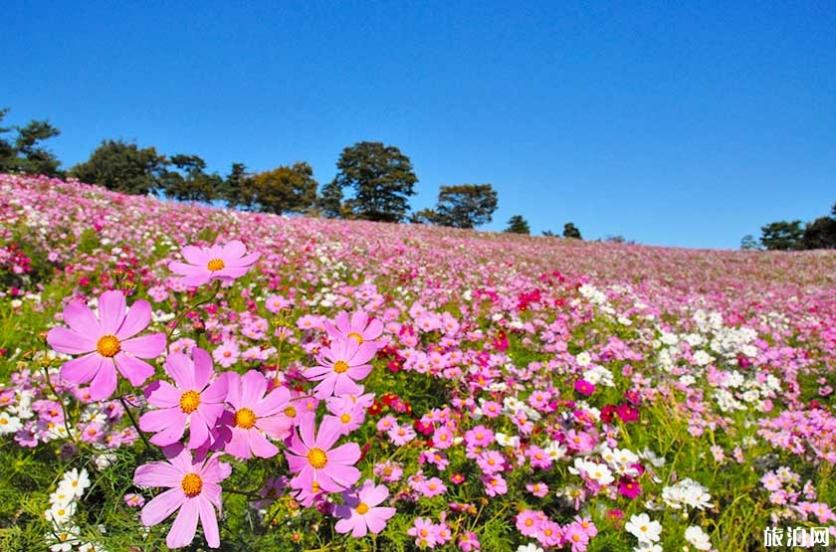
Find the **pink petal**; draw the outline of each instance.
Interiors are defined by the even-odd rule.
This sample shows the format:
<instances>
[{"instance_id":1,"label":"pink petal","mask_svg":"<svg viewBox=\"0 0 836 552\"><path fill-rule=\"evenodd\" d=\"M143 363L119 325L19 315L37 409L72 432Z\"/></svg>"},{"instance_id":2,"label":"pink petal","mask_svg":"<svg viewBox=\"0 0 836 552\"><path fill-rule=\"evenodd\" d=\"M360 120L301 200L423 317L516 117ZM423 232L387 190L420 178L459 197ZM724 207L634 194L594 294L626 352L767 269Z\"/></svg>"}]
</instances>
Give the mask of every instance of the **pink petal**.
<instances>
[{"instance_id":1,"label":"pink petal","mask_svg":"<svg viewBox=\"0 0 836 552\"><path fill-rule=\"evenodd\" d=\"M92 400L96 401L105 399L110 397L116 389L117 381L116 369L112 360L100 356L101 360L97 371L92 381L90 388L90 395Z\"/></svg>"},{"instance_id":2,"label":"pink petal","mask_svg":"<svg viewBox=\"0 0 836 552\"><path fill-rule=\"evenodd\" d=\"M226 376L228 391L226 401L236 409L240 406L243 406L241 395L241 378L239 374L235 372L225 372Z\"/></svg>"},{"instance_id":3,"label":"pink petal","mask_svg":"<svg viewBox=\"0 0 836 552\"><path fill-rule=\"evenodd\" d=\"M139 466L135 471L133 481L136 486L144 488L163 487L180 488L184 473L168 462L161 461L157 461Z\"/></svg>"},{"instance_id":4,"label":"pink petal","mask_svg":"<svg viewBox=\"0 0 836 552\"><path fill-rule=\"evenodd\" d=\"M329 417L328 419L324 419L320 425L316 440L312 447L320 448L324 450L329 450L341 435L341 425L338 419L334 417Z\"/></svg>"},{"instance_id":5,"label":"pink petal","mask_svg":"<svg viewBox=\"0 0 836 552\"><path fill-rule=\"evenodd\" d=\"M179 442L185 431L185 415L179 413L184 417L178 420L173 416L168 419L168 423L149 439L150 442L158 446L165 447ZM152 421L146 422L146 426L152 424L159 420L152 418ZM143 417L147 416L153 412L163 412L161 411L153 411L145 414Z\"/></svg>"},{"instance_id":6,"label":"pink petal","mask_svg":"<svg viewBox=\"0 0 836 552\"><path fill-rule=\"evenodd\" d=\"M47 339L48 344L56 351L68 354L83 354L96 350L96 341L71 329L62 327L55 327L48 332Z\"/></svg>"},{"instance_id":7,"label":"pink petal","mask_svg":"<svg viewBox=\"0 0 836 552\"><path fill-rule=\"evenodd\" d=\"M225 452L238 458L244 459L248 459L252 457L249 440L249 433L248 431L238 427L234 427L231 431L231 438L225 447Z\"/></svg>"},{"instance_id":8,"label":"pink petal","mask_svg":"<svg viewBox=\"0 0 836 552\"><path fill-rule=\"evenodd\" d=\"M353 366L367 363L370 360L375 356L378 350L377 344L372 342L364 342L358 349L351 358L350 363Z\"/></svg>"},{"instance_id":9,"label":"pink petal","mask_svg":"<svg viewBox=\"0 0 836 552\"><path fill-rule=\"evenodd\" d=\"M269 458L275 456L278 452L278 448L267 440L261 432L257 430L252 429L249 431L250 445L254 455L261 458Z\"/></svg>"},{"instance_id":10,"label":"pink petal","mask_svg":"<svg viewBox=\"0 0 836 552\"><path fill-rule=\"evenodd\" d=\"M179 402L183 392L179 390L166 381L159 381L154 382L147 387L145 391L146 398L150 404L159 408L166 408L179 407Z\"/></svg>"},{"instance_id":11,"label":"pink petal","mask_svg":"<svg viewBox=\"0 0 836 552\"><path fill-rule=\"evenodd\" d=\"M182 353L172 353L167 356L164 367L169 376L173 379L179 388L183 390L197 390L194 380L193 364L191 359L186 355Z\"/></svg>"},{"instance_id":12,"label":"pink petal","mask_svg":"<svg viewBox=\"0 0 836 552\"><path fill-rule=\"evenodd\" d=\"M146 328L151 323L151 306L146 300L138 300L130 308L116 335L121 340L130 338Z\"/></svg>"},{"instance_id":13,"label":"pink petal","mask_svg":"<svg viewBox=\"0 0 836 552\"><path fill-rule=\"evenodd\" d=\"M298 472L302 470L308 464L308 460L304 457L293 454L286 453L285 456L289 467L292 472Z\"/></svg>"},{"instance_id":14,"label":"pink petal","mask_svg":"<svg viewBox=\"0 0 836 552\"><path fill-rule=\"evenodd\" d=\"M194 348L192 352L194 371L194 381L195 389L201 390L207 385L213 374L213 364L212 359L208 352L201 348Z\"/></svg>"},{"instance_id":15,"label":"pink petal","mask_svg":"<svg viewBox=\"0 0 836 552\"><path fill-rule=\"evenodd\" d=\"M101 365L106 359L96 353L92 353L85 356L74 359L63 364L60 371L60 375L63 379L73 383L82 384L88 382L95 376Z\"/></svg>"},{"instance_id":16,"label":"pink petal","mask_svg":"<svg viewBox=\"0 0 836 552\"><path fill-rule=\"evenodd\" d=\"M181 248L181 254L188 263L199 266L208 264L210 257L203 248L188 245Z\"/></svg>"},{"instance_id":17,"label":"pink petal","mask_svg":"<svg viewBox=\"0 0 836 552\"><path fill-rule=\"evenodd\" d=\"M335 525L335 529L338 533L343 534L347 533L353 530L354 525L355 525L354 521L347 519L340 519Z\"/></svg>"},{"instance_id":18,"label":"pink petal","mask_svg":"<svg viewBox=\"0 0 836 552\"><path fill-rule=\"evenodd\" d=\"M345 374L341 374L334 379L334 388L331 394L338 395L344 395L348 394L353 395L358 395L363 390L356 384L352 378Z\"/></svg>"},{"instance_id":19,"label":"pink petal","mask_svg":"<svg viewBox=\"0 0 836 552\"><path fill-rule=\"evenodd\" d=\"M154 498L146 504L141 513L141 519L143 524L148 527L158 524L165 519L178 508L182 506L187 499L184 494L178 483L178 487L167 490Z\"/></svg>"},{"instance_id":20,"label":"pink petal","mask_svg":"<svg viewBox=\"0 0 836 552\"><path fill-rule=\"evenodd\" d=\"M106 291L100 296L98 304L100 326L102 331L108 334L116 334L124 320L126 313L126 303L124 294L120 291Z\"/></svg>"},{"instance_id":21,"label":"pink petal","mask_svg":"<svg viewBox=\"0 0 836 552\"><path fill-rule=\"evenodd\" d=\"M351 317L350 326L352 331L360 333L365 329L369 319L368 314L364 311L361 310L354 313Z\"/></svg>"},{"instance_id":22,"label":"pink petal","mask_svg":"<svg viewBox=\"0 0 836 552\"><path fill-rule=\"evenodd\" d=\"M360 477L360 471L356 468L352 466L338 465L328 466L324 471L331 479L342 487L345 488L351 487Z\"/></svg>"},{"instance_id":23,"label":"pink petal","mask_svg":"<svg viewBox=\"0 0 836 552\"><path fill-rule=\"evenodd\" d=\"M353 366L345 373L354 380L357 381L361 380L367 377L372 370L372 366L368 364L357 366Z\"/></svg>"},{"instance_id":24,"label":"pink petal","mask_svg":"<svg viewBox=\"0 0 836 552\"><path fill-rule=\"evenodd\" d=\"M169 548L177 548L187 546L193 541L197 527L198 517L199 499L193 498L187 500L183 503L167 536L166 543Z\"/></svg>"},{"instance_id":25,"label":"pink petal","mask_svg":"<svg viewBox=\"0 0 836 552\"><path fill-rule=\"evenodd\" d=\"M262 400L257 403L253 409L254 413L259 417L266 416L270 416L280 411L287 405L290 400L290 393L288 389L284 387L280 387L273 390Z\"/></svg>"},{"instance_id":26,"label":"pink petal","mask_svg":"<svg viewBox=\"0 0 836 552\"><path fill-rule=\"evenodd\" d=\"M63 312L64 321L75 331L84 335L101 335L100 325L93 313L83 301L79 300L73 300L66 305Z\"/></svg>"},{"instance_id":27,"label":"pink petal","mask_svg":"<svg viewBox=\"0 0 836 552\"><path fill-rule=\"evenodd\" d=\"M263 374L255 370L249 370L242 378L241 383L242 395L241 399L243 405L253 408L263 397L267 387L267 381Z\"/></svg>"},{"instance_id":28,"label":"pink petal","mask_svg":"<svg viewBox=\"0 0 836 552\"><path fill-rule=\"evenodd\" d=\"M140 358L151 359L160 355L165 351L166 345L166 336L162 333L154 333L125 340L120 343L123 351L130 353Z\"/></svg>"},{"instance_id":29,"label":"pink petal","mask_svg":"<svg viewBox=\"0 0 836 552\"><path fill-rule=\"evenodd\" d=\"M288 418L282 415L274 416L259 418L256 423L256 427L270 436L275 439L282 440L288 436L292 427L292 421Z\"/></svg>"},{"instance_id":30,"label":"pink petal","mask_svg":"<svg viewBox=\"0 0 836 552\"><path fill-rule=\"evenodd\" d=\"M394 516L396 512L396 509L391 507L381 507L379 508L372 508L368 515L364 516L370 531L376 534L381 532L386 526L386 521Z\"/></svg>"},{"instance_id":31,"label":"pink petal","mask_svg":"<svg viewBox=\"0 0 836 552\"><path fill-rule=\"evenodd\" d=\"M143 384L148 378L154 374L154 368L145 362L136 358L131 355L120 352L114 358L116 366L124 377L129 380L132 385L139 386Z\"/></svg>"},{"instance_id":32,"label":"pink petal","mask_svg":"<svg viewBox=\"0 0 836 552\"><path fill-rule=\"evenodd\" d=\"M351 332L351 325L349 316L346 311L340 311L335 318L335 325L343 334L347 334Z\"/></svg>"},{"instance_id":33,"label":"pink petal","mask_svg":"<svg viewBox=\"0 0 836 552\"><path fill-rule=\"evenodd\" d=\"M226 399L228 395L228 377L221 376L204 390L201 393L201 402L212 403L223 403Z\"/></svg>"},{"instance_id":34,"label":"pink petal","mask_svg":"<svg viewBox=\"0 0 836 552\"><path fill-rule=\"evenodd\" d=\"M356 443L350 442L352 443L346 443L328 452L329 466L332 462L338 464L354 465L360 459L361 451L359 445Z\"/></svg>"},{"instance_id":35,"label":"pink petal","mask_svg":"<svg viewBox=\"0 0 836 552\"><path fill-rule=\"evenodd\" d=\"M206 422L198 412L196 412L191 414L189 430L190 428L190 435L188 444L188 448L193 449L203 446L209 438L210 434Z\"/></svg>"},{"instance_id":36,"label":"pink petal","mask_svg":"<svg viewBox=\"0 0 836 552\"><path fill-rule=\"evenodd\" d=\"M210 548L218 548L220 545L219 531L215 512L210 501L201 497L198 501L199 507L199 513L201 524L203 528L204 536Z\"/></svg>"},{"instance_id":37,"label":"pink petal","mask_svg":"<svg viewBox=\"0 0 836 552\"><path fill-rule=\"evenodd\" d=\"M147 432L158 432L176 425L185 426L186 414L181 411L179 407L174 408L167 408L155 410L151 410L142 414L139 420L139 425L141 430ZM175 437L174 441L167 443L163 443L163 446L171 443L177 440Z\"/></svg>"},{"instance_id":38,"label":"pink petal","mask_svg":"<svg viewBox=\"0 0 836 552\"><path fill-rule=\"evenodd\" d=\"M223 246L221 250L224 260L228 260L237 259L245 255L246 251L246 247L241 241L237 240L232 240Z\"/></svg>"}]
</instances>

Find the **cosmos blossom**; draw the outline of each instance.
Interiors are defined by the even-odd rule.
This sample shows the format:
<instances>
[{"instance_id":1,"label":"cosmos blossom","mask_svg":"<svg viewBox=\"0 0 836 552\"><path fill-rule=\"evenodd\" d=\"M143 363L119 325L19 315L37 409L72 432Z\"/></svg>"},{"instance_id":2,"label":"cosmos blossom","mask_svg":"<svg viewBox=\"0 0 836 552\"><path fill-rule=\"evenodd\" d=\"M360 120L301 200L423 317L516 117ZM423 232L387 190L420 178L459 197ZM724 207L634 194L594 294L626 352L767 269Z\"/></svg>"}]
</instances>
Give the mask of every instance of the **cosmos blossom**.
<instances>
[{"instance_id":1,"label":"cosmos blossom","mask_svg":"<svg viewBox=\"0 0 836 552\"><path fill-rule=\"evenodd\" d=\"M354 484L360 477L360 471L354 467L361 455L359 445L352 442L333 448L340 435L339 425L326 419L320 426L318 432L315 436L314 418L306 418L300 422L298 433L293 433L286 455L290 469L297 475L291 480L291 487L307 490L316 488L331 492L344 490Z\"/></svg>"},{"instance_id":2,"label":"cosmos blossom","mask_svg":"<svg viewBox=\"0 0 836 552\"><path fill-rule=\"evenodd\" d=\"M173 261L169 263L169 269L176 274L181 275L180 282L186 286L196 287L207 283L213 280L220 280L224 282L230 282L244 275L253 266L260 256L260 253L246 254L246 248L244 244L236 239L224 245L216 245L206 248L194 246L186 246L182 248L181 252L186 262Z\"/></svg>"},{"instance_id":3,"label":"cosmos blossom","mask_svg":"<svg viewBox=\"0 0 836 552\"><path fill-rule=\"evenodd\" d=\"M212 381L213 372L212 361L208 353L199 347L192 351L193 359L182 353L171 353L167 358L165 364L166 373L174 380L175 386L163 380L156 382L146 389L146 396L149 404L158 408L143 414L139 421L140 429L157 433L149 440L160 447L170 445L182 439L187 423L190 429L188 448L193 449L203 446L210 437L210 432L224 411L224 404L227 394L227 380L225 376Z\"/></svg>"},{"instance_id":4,"label":"cosmos blossom","mask_svg":"<svg viewBox=\"0 0 836 552\"><path fill-rule=\"evenodd\" d=\"M375 534L380 533L385 528L387 520L394 516L396 512L395 508L378 506L389 496L389 489L384 485L375 486L373 480L366 480L356 493L344 493L344 503L335 509L335 515L341 519L337 522L335 528L338 533L351 533L354 538L364 537L369 530Z\"/></svg>"},{"instance_id":5,"label":"cosmos blossom","mask_svg":"<svg viewBox=\"0 0 836 552\"><path fill-rule=\"evenodd\" d=\"M357 345L376 340L382 335L383 329L383 324L380 320L374 319L370 319L366 312L361 310L349 315L345 310L336 315L333 324L329 321L324 322L324 327L329 336L333 340L350 339L354 341Z\"/></svg>"},{"instance_id":6,"label":"cosmos blossom","mask_svg":"<svg viewBox=\"0 0 836 552\"><path fill-rule=\"evenodd\" d=\"M142 384L154 373L154 368L142 360L155 358L165 350L166 340L164 333L154 333L137 337L151 323L151 307L147 301L138 300L128 309L123 292L117 290L104 292L98 299L98 317L82 300L73 300L66 305L63 312L64 320L70 327L57 327L50 330L47 336L47 342L55 351L73 355L83 355L63 364L60 374L63 379L78 384L90 383L90 400L101 400L109 398L117 387L117 370L136 387Z\"/></svg>"},{"instance_id":7,"label":"cosmos blossom","mask_svg":"<svg viewBox=\"0 0 836 552\"><path fill-rule=\"evenodd\" d=\"M179 446L175 446L166 451L169 460L152 462L138 467L134 475L134 484L142 488L161 487L169 488L145 504L141 512L142 523L148 527L159 523L178 510L177 515L167 536L166 543L169 548L187 547L194 538L199 518L208 546L218 549L220 542L216 511L221 509L221 482L231 474L230 465L219 461L217 454L207 458L200 455L193 457L189 450Z\"/></svg>"},{"instance_id":8,"label":"cosmos blossom","mask_svg":"<svg viewBox=\"0 0 836 552\"><path fill-rule=\"evenodd\" d=\"M227 374L228 389L227 402L233 409L228 416L231 429L231 437L225 448L225 452L242 459L248 459L254 456L268 458L278 454L278 448L268 440L267 436L277 439L284 439L290 432L292 421L284 412L290 405L290 391L285 387L278 387L267 393L268 382L264 375L254 370L250 370L243 376L233 372Z\"/></svg>"},{"instance_id":9,"label":"cosmos blossom","mask_svg":"<svg viewBox=\"0 0 836 552\"><path fill-rule=\"evenodd\" d=\"M369 341L359 346L353 339L339 339L332 342L330 347L324 348L318 357L319 366L304 370L305 377L311 380L321 382L314 388L318 397L325 398L332 395L357 394L362 393L362 388L355 383L365 378L372 371L372 365L367 363L376 355L377 345Z\"/></svg>"}]
</instances>

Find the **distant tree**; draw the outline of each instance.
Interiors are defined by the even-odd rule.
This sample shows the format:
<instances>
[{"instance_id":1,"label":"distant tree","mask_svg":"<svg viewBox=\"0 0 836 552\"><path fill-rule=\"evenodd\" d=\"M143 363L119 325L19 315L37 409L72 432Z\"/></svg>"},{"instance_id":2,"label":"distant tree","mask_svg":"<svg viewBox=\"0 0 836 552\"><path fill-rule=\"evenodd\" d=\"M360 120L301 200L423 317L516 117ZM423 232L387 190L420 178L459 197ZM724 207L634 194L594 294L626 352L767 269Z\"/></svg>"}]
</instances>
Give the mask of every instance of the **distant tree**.
<instances>
[{"instance_id":1,"label":"distant tree","mask_svg":"<svg viewBox=\"0 0 836 552\"><path fill-rule=\"evenodd\" d=\"M530 229L527 221L520 215L514 215L508 220L508 225L504 231L504 232L508 233L525 234L530 234Z\"/></svg>"},{"instance_id":2,"label":"distant tree","mask_svg":"<svg viewBox=\"0 0 836 552\"><path fill-rule=\"evenodd\" d=\"M760 249L760 243L750 234L745 236L741 239L740 250L756 250Z\"/></svg>"},{"instance_id":3,"label":"distant tree","mask_svg":"<svg viewBox=\"0 0 836 552\"><path fill-rule=\"evenodd\" d=\"M290 166L281 166L273 170L257 174L252 177L252 186L255 196L254 201L262 211L280 214L288 212L303 212L314 206L316 202L316 192L318 184L313 177L313 169L307 162L298 162Z\"/></svg>"},{"instance_id":4,"label":"distant tree","mask_svg":"<svg viewBox=\"0 0 836 552\"><path fill-rule=\"evenodd\" d=\"M60 131L46 121L33 120L23 127L0 127L0 172L20 172L28 174L42 174L52 176L60 175L60 162L54 154L42 146L42 142L59 135ZM1 136L13 130L17 130L17 134L13 142ZM0 124L10 110L5 108L0 108Z\"/></svg>"},{"instance_id":5,"label":"distant tree","mask_svg":"<svg viewBox=\"0 0 836 552\"><path fill-rule=\"evenodd\" d=\"M550 230L546 230L542 232L542 236L547 237L559 237L558 234L555 233Z\"/></svg>"},{"instance_id":6,"label":"distant tree","mask_svg":"<svg viewBox=\"0 0 836 552\"><path fill-rule=\"evenodd\" d=\"M229 173L224 180L221 190L220 197L226 202L228 207L237 207L246 210L250 210L254 208L254 201L255 201L251 175L247 171L246 166L242 163L233 163Z\"/></svg>"},{"instance_id":7,"label":"distant tree","mask_svg":"<svg viewBox=\"0 0 836 552\"><path fill-rule=\"evenodd\" d=\"M803 233L800 244L802 249L836 249L836 217L832 216L826 216L818 218L812 222L807 224Z\"/></svg>"},{"instance_id":8,"label":"distant tree","mask_svg":"<svg viewBox=\"0 0 836 552\"><path fill-rule=\"evenodd\" d=\"M580 231L572 222L567 222L564 226L563 233L563 238L583 239L582 238Z\"/></svg>"},{"instance_id":9,"label":"distant tree","mask_svg":"<svg viewBox=\"0 0 836 552\"><path fill-rule=\"evenodd\" d=\"M360 142L344 149L337 164L339 171L334 181L334 187L343 190L348 187L353 189L355 195L346 204L355 218L367 220L390 222L399 222L405 219L409 209L408 198L415 194L414 186L418 179L414 172L409 158L396 147L377 142ZM332 190L328 190L335 196Z\"/></svg>"},{"instance_id":10,"label":"distant tree","mask_svg":"<svg viewBox=\"0 0 836 552\"><path fill-rule=\"evenodd\" d=\"M604 238L605 243L606 242L611 243L617 243L621 244L628 243L633 243L628 241L621 235L609 235Z\"/></svg>"},{"instance_id":11,"label":"distant tree","mask_svg":"<svg viewBox=\"0 0 836 552\"><path fill-rule=\"evenodd\" d=\"M498 204L497 194L490 184L476 185L464 185L444 186L440 188L437 206L434 211L434 222L441 225L459 228L473 228L490 222Z\"/></svg>"},{"instance_id":12,"label":"distant tree","mask_svg":"<svg viewBox=\"0 0 836 552\"><path fill-rule=\"evenodd\" d=\"M169 164L174 170L165 169L161 177L162 186L166 196L183 201L196 201L209 202L219 197L222 192L223 180L218 174L209 174L205 172L206 164L203 159L195 155L178 154L170 157Z\"/></svg>"},{"instance_id":13,"label":"distant tree","mask_svg":"<svg viewBox=\"0 0 836 552\"><path fill-rule=\"evenodd\" d=\"M415 224L438 224L438 214L435 210L427 208L428 209L423 209L413 213L408 217L408 222Z\"/></svg>"},{"instance_id":14,"label":"distant tree","mask_svg":"<svg viewBox=\"0 0 836 552\"><path fill-rule=\"evenodd\" d=\"M339 218L344 215L343 200L343 193L342 188L336 180L333 181L323 186L317 201L320 212L327 218Z\"/></svg>"},{"instance_id":15,"label":"distant tree","mask_svg":"<svg viewBox=\"0 0 836 552\"><path fill-rule=\"evenodd\" d=\"M767 250L794 250L800 248L803 235L802 223L799 219L792 221L780 221L771 223L762 227L761 243Z\"/></svg>"},{"instance_id":16,"label":"distant tree","mask_svg":"<svg viewBox=\"0 0 836 552\"><path fill-rule=\"evenodd\" d=\"M157 153L153 147L145 148L118 140L106 140L92 153L88 161L79 164L70 169L70 174L84 182L101 185L111 190L132 194L147 194L162 187L161 179L166 169L166 159Z\"/></svg>"}]
</instances>

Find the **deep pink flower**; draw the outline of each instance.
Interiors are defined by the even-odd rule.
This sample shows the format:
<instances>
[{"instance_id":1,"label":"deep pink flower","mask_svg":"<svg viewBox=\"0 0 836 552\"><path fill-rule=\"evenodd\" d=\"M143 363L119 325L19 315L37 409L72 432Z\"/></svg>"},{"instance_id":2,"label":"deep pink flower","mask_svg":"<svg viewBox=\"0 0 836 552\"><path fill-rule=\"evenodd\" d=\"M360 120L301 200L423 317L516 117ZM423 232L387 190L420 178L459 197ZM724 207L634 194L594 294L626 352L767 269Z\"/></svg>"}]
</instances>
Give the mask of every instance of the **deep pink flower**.
<instances>
[{"instance_id":1,"label":"deep pink flower","mask_svg":"<svg viewBox=\"0 0 836 552\"><path fill-rule=\"evenodd\" d=\"M225 447L226 452L239 458L248 459L253 456L268 458L277 454L278 448L268 440L266 436L281 440L289 435L292 424L291 419L283 411L290 406L290 391L285 387L279 387L266 394L268 383L264 375L254 369L241 376L234 372L227 373L228 389L226 401L234 410L227 416L231 431L231 436Z\"/></svg>"},{"instance_id":2,"label":"deep pink flower","mask_svg":"<svg viewBox=\"0 0 836 552\"><path fill-rule=\"evenodd\" d=\"M169 270L184 277L179 279L182 285L196 287L216 279L226 282L230 282L244 275L255 263L259 259L260 253L246 254L246 248L243 243L237 240L233 240L225 245L216 245L206 248L191 246L184 246L181 252L187 263L175 261L169 262Z\"/></svg>"},{"instance_id":3,"label":"deep pink flower","mask_svg":"<svg viewBox=\"0 0 836 552\"><path fill-rule=\"evenodd\" d=\"M154 368L140 359L153 359L165 351L166 339L163 332L134 337L148 326L151 320L151 307L147 301L138 300L128 310L124 294L120 291L107 291L98 298L98 319L83 301L73 300L64 308L63 317L69 327L56 327L49 331L47 341L54 350L67 354L84 355L63 364L60 374L62 378L73 383L82 384L91 381L90 396L92 400L101 400L111 397L117 385L116 369L135 386L143 384L154 372Z\"/></svg>"},{"instance_id":4,"label":"deep pink flower","mask_svg":"<svg viewBox=\"0 0 836 552\"><path fill-rule=\"evenodd\" d=\"M361 453L359 445L353 442L332 448L340 435L339 427L333 422L323 421L315 437L314 418L307 418L299 423L298 432L293 433L286 455L290 469L297 475L291 480L291 486L298 489L309 490L315 487L329 492L342 491L354 484L360 478L360 471L353 466L359 460Z\"/></svg>"},{"instance_id":5,"label":"deep pink flower","mask_svg":"<svg viewBox=\"0 0 836 552\"><path fill-rule=\"evenodd\" d=\"M145 526L152 526L161 522L178 509L178 514L167 536L166 543L169 548L177 548L189 545L194 538L199 518L208 545L214 549L220 546L219 533L215 509L221 510L221 491L220 482L227 478L231 472L229 465L218 461L218 454L208 458L194 457L188 449L177 446L168 451L170 460L148 463L137 468L134 477L134 484L142 488L157 487L168 487L168 490L158 495L146 504L141 513L141 520Z\"/></svg>"},{"instance_id":6,"label":"deep pink flower","mask_svg":"<svg viewBox=\"0 0 836 552\"><path fill-rule=\"evenodd\" d=\"M188 423L189 430L188 448L193 449L203 446L210 437L210 433L223 413L228 388L227 379L225 375L212 382L213 370L211 356L202 348L194 348L192 352L193 359L182 353L170 353L165 362L166 373L174 380L175 386L163 380L154 383L147 388L145 393L149 404L158 408L143 414L139 421L140 430L157 433L149 441L159 446L168 446L180 440Z\"/></svg>"},{"instance_id":7,"label":"deep pink flower","mask_svg":"<svg viewBox=\"0 0 836 552\"><path fill-rule=\"evenodd\" d=\"M575 391L582 395L587 396L592 395L595 391L595 385L585 380L581 379L576 381L574 385Z\"/></svg>"},{"instance_id":8,"label":"deep pink flower","mask_svg":"<svg viewBox=\"0 0 836 552\"><path fill-rule=\"evenodd\" d=\"M628 477L624 477L619 481L618 488L618 493L632 500L638 497L641 492L641 488L638 482L633 479Z\"/></svg>"},{"instance_id":9,"label":"deep pink flower","mask_svg":"<svg viewBox=\"0 0 836 552\"><path fill-rule=\"evenodd\" d=\"M314 388L318 397L323 398L333 395L352 394L359 394L363 391L355 382L364 379L371 371L372 367L368 362L374 357L378 346L374 343L365 343L358 345L353 339L338 339L333 342L329 348L324 348L322 352L318 357L319 366L304 370L305 377L311 380L321 382Z\"/></svg>"},{"instance_id":10,"label":"deep pink flower","mask_svg":"<svg viewBox=\"0 0 836 552\"><path fill-rule=\"evenodd\" d=\"M387 507L377 507L389 496L389 489L384 485L375 486L373 480L366 480L356 494L348 493L344 494L344 504L336 507L335 512L336 516L342 518L336 523L335 528L338 533L346 533L350 531L353 537L358 538L363 537L367 534L367 530L375 534L379 533L385 528L387 520L394 516L396 512L395 508Z\"/></svg>"}]
</instances>

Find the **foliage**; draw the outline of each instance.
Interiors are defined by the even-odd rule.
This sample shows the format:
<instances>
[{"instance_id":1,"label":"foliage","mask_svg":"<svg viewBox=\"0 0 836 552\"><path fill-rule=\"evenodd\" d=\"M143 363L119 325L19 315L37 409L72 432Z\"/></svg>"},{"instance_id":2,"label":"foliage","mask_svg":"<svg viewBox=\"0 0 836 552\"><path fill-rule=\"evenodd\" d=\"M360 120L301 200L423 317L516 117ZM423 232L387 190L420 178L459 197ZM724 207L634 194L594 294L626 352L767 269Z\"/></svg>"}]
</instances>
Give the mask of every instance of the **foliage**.
<instances>
[{"instance_id":1,"label":"foliage","mask_svg":"<svg viewBox=\"0 0 836 552\"><path fill-rule=\"evenodd\" d=\"M290 212L303 212L312 208L316 202L316 192L318 184L313 177L313 169L307 162L298 162L290 166L281 166L275 169L257 174L251 178L252 202L258 205L261 211L278 214Z\"/></svg>"},{"instance_id":2,"label":"foliage","mask_svg":"<svg viewBox=\"0 0 836 552\"><path fill-rule=\"evenodd\" d=\"M60 162L54 154L42 146L41 143L60 134L59 130L46 121L33 120L22 127L0 127L0 172L19 172L27 174L41 174L53 176L60 174ZM13 142L1 137L13 129L18 133ZM9 110L5 108L0 108L0 125Z\"/></svg>"},{"instance_id":3,"label":"foliage","mask_svg":"<svg viewBox=\"0 0 836 552\"><path fill-rule=\"evenodd\" d=\"M582 239L581 233L579 229L571 222L567 222L564 226L563 233L563 237L565 238Z\"/></svg>"},{"instance_id":4,"label":"foliage","mask_svg":"<svg viewBox=\"0 0 836 552\"><path fill-rule=\"evenodd\" d=\"M167 196L183 201L196 201L209 202L219 197L222 192L223 180L218 174L209 174L205 172L206 164L203 159L195 155L178 154L170 157L168 165L173 166L175 170L165 169L160 178L162 188Z\"/></svg>"},{"instance_id":5,"label":"foliage","mask_svg":"<svg viewBox=\"0 0 836 552\"><path fill-rule=\"evenodd\" d=\"M526 234L530 234L530 228L527 221L520 215L513 215L509 220L506 229L503 231L507 233Z\"/></svg>"},{"instance_id":6,"label":"foliage","mask_svg":"<svg viewBox=\"0 0 836 552\"><path fill-rule=\"evenodd\" d=\"M442 186L439 192L437 205L434 212L428 216L430 221L442 226L461 228L472 228L491 222L493 213L497 207L497 194L490 184L475 185L465 184L466 185Z\"/></svg>"},{"instance_id":7,"label":"foliage","mask_svg":"<svg viewBox=\"0 0 836 552\"><path fill-rule=\"evenodd\" d=\"M158 155L154 147L140 148L135 144L127 143L120 140L105 140L91 155L88 160L72 167L69 174L86 183L101 185L110 190L131 194L146 195L163 187L161 179L165 172L166 162L165 157Z\"/></svg>"}]
</instances>

